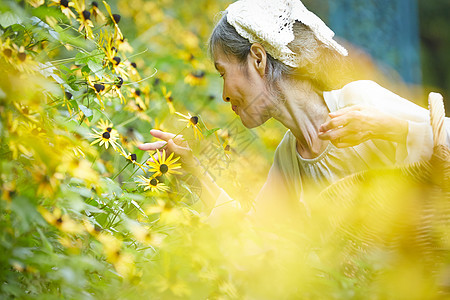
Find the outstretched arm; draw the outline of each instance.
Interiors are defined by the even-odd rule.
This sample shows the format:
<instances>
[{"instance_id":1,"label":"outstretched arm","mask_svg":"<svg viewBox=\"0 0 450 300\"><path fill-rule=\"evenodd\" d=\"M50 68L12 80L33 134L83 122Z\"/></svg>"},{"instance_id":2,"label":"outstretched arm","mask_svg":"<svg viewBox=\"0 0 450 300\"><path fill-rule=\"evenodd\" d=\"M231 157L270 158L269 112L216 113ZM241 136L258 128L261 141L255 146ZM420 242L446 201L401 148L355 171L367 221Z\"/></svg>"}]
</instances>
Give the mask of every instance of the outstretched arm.
<instances>
[{"instance_id":1,"label":"outstretched arm","mask_svg":"<svg viewBox=\"0 0 450 300\"><path fill-rule=\"evenodd\" d=\"M151 143L142 144L137 147L141 150L148 151L155 150L162 151L164 148L169 154L174 153L181 157L182 167L188 172L198 178L202 188L202 192L201 199L205 206L208 213L215 210L224 209L226 202L232 200L226 193L226 192L217 185L208 172L204 171L199 161L193 154L188 144L181 135L175 135L175 134L152 129L150 132L153 136L162 140Z\"/></svg>"}]
</instances>

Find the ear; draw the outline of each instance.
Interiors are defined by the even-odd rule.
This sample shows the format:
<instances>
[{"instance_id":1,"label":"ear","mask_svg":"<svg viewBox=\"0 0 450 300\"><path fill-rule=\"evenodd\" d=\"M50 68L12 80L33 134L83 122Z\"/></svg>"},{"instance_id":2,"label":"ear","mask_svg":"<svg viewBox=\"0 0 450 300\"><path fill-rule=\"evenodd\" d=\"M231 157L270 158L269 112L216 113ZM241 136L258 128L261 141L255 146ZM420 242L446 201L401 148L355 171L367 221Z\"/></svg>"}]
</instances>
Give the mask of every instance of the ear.
<instances>
[{"instance_id":1,"label":"ear","mask_svg":"<svg viewBox=\"0 0 450 300\"><path fill-rule=\"evenodd\" d=\"M250 51L248 57L248 62L250 67L254 67L260 75L262 77L264 77L266 68L267 60L267 54L264 48L261 44L257 43L253 43L251 46Z\"/></svg>"}]
</instances>

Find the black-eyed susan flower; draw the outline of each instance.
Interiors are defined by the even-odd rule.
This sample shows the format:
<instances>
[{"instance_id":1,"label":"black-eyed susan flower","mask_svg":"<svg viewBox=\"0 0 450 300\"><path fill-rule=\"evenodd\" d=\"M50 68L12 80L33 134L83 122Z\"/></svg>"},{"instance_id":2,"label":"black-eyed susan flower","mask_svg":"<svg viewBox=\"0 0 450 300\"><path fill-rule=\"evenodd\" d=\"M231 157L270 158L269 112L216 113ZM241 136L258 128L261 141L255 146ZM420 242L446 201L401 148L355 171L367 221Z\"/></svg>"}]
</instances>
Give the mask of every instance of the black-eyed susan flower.
<instances>
[{"instance_id":1,"label":"black-eyed susan flower","mask_svg":"<svg viewBox=\"0 0 450 300\"><path fill-rule=\"evenodd\" d=\"M126 62L128 70L128 74L130 75L130 79L133 81L137 81L141 80L141 77L137 69L137 64L134 62L130 62L128 61Z\"/></svg>"},{"instance_id":2,"label":"black-eyed susan flower","mask_svg":"<svg viewBox=\"0 0 450 300\"><path fill-rule=\"evenodd\" d=\"M144 102L142 98L142 91L138 88L136 89L132 89L131 91L131 95L135 100L136 104L139 105L142 110L146 110L147 109L147 105Z\"/></svg>"},{"instance_id":3,"label":"black-eyed susan flower","mask_svg":"<svg viewBox=\"0 0 450 300\"><path fill-rule=\"evenodd\" d=\"M44 4L46 2L43 0L28 0L27 2L32 6L35 8L36 8Z\"/></svg>"},{"instance_id":4,"label":"black-eyed susan flower","mask_svg":"<svg viewBox=\"0 0 450 300\"><path fill-rule=\"evenodd\" d=\"M138 167L144 172L146 171L144 165L140 164L137 160L137 155L134 153L127 152L120 146L119 145L118 150L119 154L125 158L128 162Z\"/></svg>"},{"instance_id":5,"label":"black-eyed susan flower","mask_svg":"<svg viewBox=\"0 0 450 300\"><path fill-rule=\"evenodd\" d=\"M115 81L115 82L111 87L111 91L120 99L121 103L121 104L126 103L126 100L121 91L121 87L122 87L124 81L122 77L118 76Z\"/></svg>"},{"instance_id":6,"label":"black-eyed susan flower","mask_svg":"<svg viewBox=\"0 0 450 300\"><path fill-rule=\"evenodd\" d=\"M199 71L197 72L192 72L187 75L184 80L184 82L192 86L194 86L203 85L205 82L205 72L203 71Z\"/></svg>"},{"instance_id":7,"label":"black-eyed susan flower","mask_svg":"<svg viewBox=\"0 0 450 300\"><path fill-rule=\"evenodd\" d=\"M93 90L100 104L102 110L104 110L104 103L102 97L102 92L104 92L106 88L104 84L100 82L96 82L92 81L88 76L88 79L87 79L89 87Z\"/></svg>"},{"instance_id":8,"label":"black-eyed susan flower","mask_svg":"<svg viewBox=\"0 0 450 300\"><path fill-rule=\"evenodd\" d=\"M160 246L164 237L163 235L155 232L152 232L150 229L140 225L133 223L129 225L129 230L138 241L144 244L152 246Z\"/></svg>"},{"instance_id":9,"label":"black-eyed susan flower","mask_svg":"<svg viewBox=\"0 0 450 300\"><path fill-rule=\"evenodd\" d=\"M0 37L0 54L7 62L12 63L13 63L13 49L11 45L11 40L8 38L3 42Z\"/></svg>"},{"instance_id":10,"label":"black-eyed susan flower","mask_svg":"<svg viewBox=\"0 0 450 300\"><path fill-rule=\"evenodd\" d=\"M67 16L67 17L71 22L71 18L76 19L76 17L72 10L69 8L74 5L73 4L71 1L65 0L51 0L51 4L48 5L51 6L59 6L63 14Z\"/></svg>"},{"instance_id":11,"label":"black-eyed susan flower","mask_svg":"<svg viewBox=\"0 0 450 300\"><path fill-rule=\"evenodd\" d=\"M192 116L189 112L188 115L184 115L180 113L176 112L176 114L177 114L183 118L178 120L188 123L186 125L186 127L192 127L194 131L194 135L196 139L203 139L203 136L201 128L199 126L199 117L197 116Z\"/></svg>"},{"instance_id":12,"label":"black-eyed susan flower","mask_svg":"<svg viewBox=\"0 0 450 300\"><path fill-rule=\"evenodd\" d=\"M117 150L117 144L116 140L118 139L118 135L117 131L111 128L110 127L111 130L100 131L100 132L94 129L91 129L95 132L90 134L90 138L91 137L96 139L90 144L93 145L99 143L99 147L104 145L107 150L110 144L112 146L114 150Z\"/></svg>"},{"instance_id":13,"label":"black-eyed susan flower","mask_svg":"<svg viewBox=\"0 0 450 300\"><path fill-rule=\"evenodd\" d=\"M91 20L91 13L88 9L87 11L84 1L77 0L73 0L73 5L78 15L77 21L79 21L80 25L78 31L81 32L84 30L85 34L85 38L93 39L94 38L92 29L94 26Z\"/></svg>"},{"instance_id":14,"label":"black-eyed susan flower","mask_svg":"<svg viewBox=\"0 0 450 300\"><path fill-rule=\"evenodd\" d=\"M169 190L169 187L164 184L154 177L146 178L145 176L139 175L138 176L138 177L141 181L142 182L138 185L144 187L144 191L149 190L150 188L151 192L165 192Z\"/></svg>"},{"instance_id":15,"label":"black-eyed susan flower","mask_svg":"<svg viewBox=\"0 0 450 300\"><path fill-rule=\"evenodd\" d=\"M98 2L97 1L93 1L91 4L91 8L90 10L92 18L96 20L94 21L98 21L98 19L101 21L105 21L105 17L103 13L101 11L98 6Z\"/></svg>"},{"instance_id":16,"label":"black-eyed susan flower","mask_svg":"<svg viewBox=\"0 0 450 300\"><path fill-rule=\"evenodd\" d=\"M30 56L25 52L25 48L24 46L20 46L20 47L15 44L11 45L15 50L14 52L13 50L14 57L14 61L13 65L18 71L28 73L34 73L36 70L38 65L37 62L30 58Z\"/></svg>"},{"instance_id":17,"label":"black-eyed susan flower","mask_svg":"<svg viewBox=\"0 0 450 300\"><path fill-rule=\"evenodd\" d=\"M116 41L117 43L118 49L120 52L127 53L131 53L133 52L133 48L132 47L125 38L123 38Z\"/></svg>"},{"instance_id":18,"label":"black-eyed susan flower","mask_svg":"<svg viewBox=\"0 0 450 300\"><path fill-rule=\"evenodd\" d=\"M170 113L173 114L176 112L176 111L173 104L173 100L172 93L171 91L167 91L167 89L164 85L162 88L162 92L165 99L169 107Z\"/></svg>"},{"instance_id":19,"label":"black-eyed susan flower","mask_svg":"<svg viewBox=\"0 0 450 300\"><path fill-rule=\"evenodd\" d=\"M171 153L166 159L166 153L164 148L162 151L162 156L160 151L157 151L157 156L151 155L152 161L148 160L146 163L150 167L148 172L155 172L154 176L161 176L167 174L183 174L175 169L181 169L181 164L176 162L181 158L179 157L174 158L174 153Z\"/></svg>"},{"instance_id":20,"label":"black-eyed susan flower","mask_svg":"<svg viewBox=\"0 0 450 300\"><path fill-rule=\"evenodd\" d=\"M119 27L118 24L120 22L121 18L122 17L118 14L112 14L111 9L111 8L107 2L105 1L103 1L104 4L107 10L110 17L110 20L107 22L111 25L114 26L114 31L115 29L114 35L114 39L119 39L119 40L123 39L123 36Z\"/></svg>"},{"instance_id":21,"label":"black-eyed susan flower","mask_svg":"<svg viewBox=\"0 0 450 300\"><path fill-rule=\"evenodd\" d=\"M97 124L96 126L100 131L104 132L106 131L111 133L113 128L113 123L107 120L100 119Z\"/></svg>"},{"instance_id":22,"label":"black-eyed susan flower","mask_svg":"<svg viewBox=\"0 0 450 300\"><path fill-rule=\"evenodd\" d=\"M62 214L61 209L57 208L54 209L53 212L49 212L48 210L41 206L38 209L44 219L50 224L54 226L60 230L67 233L80 233L82 230L81 226L73 220L66 214Z\"/></svg>"}]
</instances>

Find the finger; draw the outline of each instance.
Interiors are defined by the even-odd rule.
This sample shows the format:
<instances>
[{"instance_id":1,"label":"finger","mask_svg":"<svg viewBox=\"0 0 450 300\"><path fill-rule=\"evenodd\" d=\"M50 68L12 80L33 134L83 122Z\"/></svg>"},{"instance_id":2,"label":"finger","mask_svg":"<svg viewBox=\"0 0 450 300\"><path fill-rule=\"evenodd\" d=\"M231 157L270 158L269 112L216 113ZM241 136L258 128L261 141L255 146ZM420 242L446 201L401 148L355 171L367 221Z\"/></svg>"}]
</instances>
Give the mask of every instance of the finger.
<instances>
[{"instance_id":1,"label":"finger","mask_svg":"<svg viewBox=\"0 0 450 300\"><path fill-rule=\"evenodd\" d=\"M361 107L357 105L353 105L351 106L345 107L333 112L330 112L329 115L331 118L335 118L336 117L341 116L351 111L360 110L361 110Z\"/></svg>"},{"instance_id":2,"label":"finger","mask_svg":"<svg viewBox=\"0 0 450 300\"><path fill-rule=\"evenodd\" d=\"M189 148L178 145L172 140L174 139L170 139L169 141L168 139L168 149L170 152L174 152L176 154L180 156L186 155L190 150Z\"/></svg>"},{"instance_id":3,"label":"finger","mask_svg":"<svg viewBox=\"0 0 450 300\"><path fill-rule=\"evenodd\" d=\"M152 129L151 131L150 129L150 134L157 138L161 139L165 141L166 141L175 137L176 135L172 133L166 132L164 132L160 130Z\"/></svg>"},{"instance_id":4,"label":"finger","mask_svg":"<svg viewBox=\"0 0 450 300\"><path fill-rule=\"evenodd\" d=\"M332 143L338 148L342 148L351 147L357 145L354 143L343 142L340 142L336 143Z\"/></svg>"},{"instance_id":5,"label":"finger","mask_svg":"<svg viewBox=\"0 0 450 300\"><path fill-rule=\"evenodd\" d=\"M345 139L346 135L346 131L347 131L345 127L341 127L331 130L329 130L326 132L319 134L319 138L323 140L329 140L333 142L336 142L337 139Z\"/></svg>"},{"instance_id":6,"label":"finger","mask_svg":"<svg viewBox=\"0 0 450 300\"><path fill-rule=\"evenodd\" d=\"M138 147L139 149L144 151L155 150L166 146L167 143L164 141L155 141L157 142L147 143L146 143L138 145Z\"/></svg>"},{"instance_id":7,"label":"finger","mask_svg":"<svg viewBox=\"0 0 450 300\"><path fill-rule=\"evenodd\" d=\"M329 130L337 128L341 126L345 126L348 122L347 118L343 116L342 116L330 120L326 122L319 127L319 132L321 132L323 133Z\"/></svg>"}]
</instances>

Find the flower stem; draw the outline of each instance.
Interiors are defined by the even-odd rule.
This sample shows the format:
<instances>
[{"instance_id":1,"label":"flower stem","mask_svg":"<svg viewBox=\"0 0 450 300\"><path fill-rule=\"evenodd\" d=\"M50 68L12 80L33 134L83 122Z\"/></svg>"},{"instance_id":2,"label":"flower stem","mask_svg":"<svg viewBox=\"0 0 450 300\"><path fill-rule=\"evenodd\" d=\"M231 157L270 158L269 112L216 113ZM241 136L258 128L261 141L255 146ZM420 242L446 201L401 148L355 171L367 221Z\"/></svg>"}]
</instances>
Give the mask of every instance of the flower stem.
<instances>
[{"instance_id":1,"label":"flower stem","mask_svg":"<svg viewBox=\"0 0 450 300\"><path fill-rule=\"evenodd\" d=\"M128 162L127 165L124 166L121 171L116 174L112 179L113 180L123 172L131 163L132 162Z\"/></svg>"}]
</instances>

